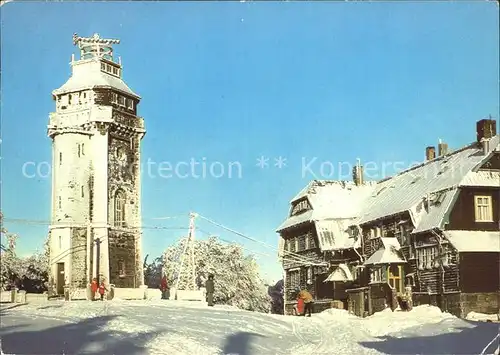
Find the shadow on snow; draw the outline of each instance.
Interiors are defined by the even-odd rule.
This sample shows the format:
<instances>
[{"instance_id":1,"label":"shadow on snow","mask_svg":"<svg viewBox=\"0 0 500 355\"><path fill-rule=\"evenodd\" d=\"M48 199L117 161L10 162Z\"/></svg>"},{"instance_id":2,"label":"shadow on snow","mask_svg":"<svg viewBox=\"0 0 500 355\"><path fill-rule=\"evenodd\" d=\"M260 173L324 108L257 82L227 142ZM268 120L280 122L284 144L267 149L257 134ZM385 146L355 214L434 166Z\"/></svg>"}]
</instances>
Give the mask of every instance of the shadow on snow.
<instances>
[{"instance_id":1,"label":"shadow on snow","mask_svg":"<svg viewBox=\"0 0 500 355\"><path fill-rule=\"evenodd\" d=\"M377 337L381 341L374 341L360 342L360 345L370 349L374 349L382 353L394 355L413 354L429 355L446 354L464 355L479 354L499 333L499 324L480 322L464 321L464 326L458 328L454 327L447 333L425 336L419 336L417 331L412 335L412 328L404 332L403 337L397 337L389 336ZM498 346L498 339L489 346L485 354L493 354ZM419 327L420 331L423 328Z\"/></svg>"},{"instance_id":2,"label":"shadow on snow","mask_svg":"<svg viewBox=\"0 0 500 355\"><path fill-rule=\"evenodd\" d=\"M101 329L116 316L102 316L83 320L77 323L67 324L36 330L25 330L19 328L32 326L32 324L26 325L2 326L0 333L2 352L22 355L27 354L99 354L146 354L145 344L159 333L145 333L133 334L117 331L106 331Z\"/></svg>"},{"instance_id":3,"label":"shadow on snow","mask_svg":"<svg viewBox=\"0 0 500 355\"><path fill-rule=\"evenodd\" d=\"M227 336L225 342L223 350L223 354L227 354L248 355L260 353L252 349L252 343L255 338L261 338L265 336L259 334L246 332L239 332Z\"/></svg>"}]
</instances>

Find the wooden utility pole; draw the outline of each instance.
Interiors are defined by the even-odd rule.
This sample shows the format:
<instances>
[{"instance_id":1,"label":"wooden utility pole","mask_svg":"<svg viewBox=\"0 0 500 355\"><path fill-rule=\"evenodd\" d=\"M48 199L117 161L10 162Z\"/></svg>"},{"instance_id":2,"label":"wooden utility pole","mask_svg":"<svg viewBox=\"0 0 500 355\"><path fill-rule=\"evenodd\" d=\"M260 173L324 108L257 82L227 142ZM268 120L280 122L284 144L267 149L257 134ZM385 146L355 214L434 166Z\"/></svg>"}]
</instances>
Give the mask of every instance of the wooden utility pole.
<instances>
[{"instance_id":1,"label":"wooden utility pole","mask_svg":"<svg viewBox=\"0 0 500 355\"><path fill-rule=\"evenodd\" d=\"M96 238L95 240L96 246L96 276L98 284L99 286L100 282L100 246L101 242L100 238Z\"/></svg>"}]
</instances>

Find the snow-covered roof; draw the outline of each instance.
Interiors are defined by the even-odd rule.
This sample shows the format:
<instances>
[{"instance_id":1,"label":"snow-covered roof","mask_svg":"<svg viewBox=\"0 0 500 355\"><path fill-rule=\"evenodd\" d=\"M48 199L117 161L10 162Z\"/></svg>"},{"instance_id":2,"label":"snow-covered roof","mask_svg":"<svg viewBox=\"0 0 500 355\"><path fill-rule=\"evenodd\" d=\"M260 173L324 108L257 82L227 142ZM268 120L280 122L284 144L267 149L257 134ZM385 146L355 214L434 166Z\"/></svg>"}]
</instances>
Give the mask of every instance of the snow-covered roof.
<instances>
[{"instance_id":1,"label":"snow-covered roof","mask_svg":"<svg viewBox=\"0 0 500 355\"><path fill-rule=\"evenodd\" d=\"M325 180L313 180L292 199L289 214L290 215L294 204L298 201L307 198L312 210L310 210L294 216L290 216L278 227L277 232L300 224L305 222L325 220L326 219L344 219L357 217L361 208L363 202L372 192L376 184L375 182L367 182L357 187L353 182L347 181Z\"/></svg>"},{"instance_id":2,"label":"snow-covered roof","mask_svg":"<svg viewBox=\"0 0 500 355\"><path fill-rule=\"evenodd\" d=\"M328 282L339 281L344 282L349 281L353 281L354 279L352 274L349 268L346 264L340 264L335 267L335 268L331 274L326 278L324 282Z\"/></svg>"},{"instance_id":3,"label":"snow-covered roof","mask_svg":"<svg viewBox=\"0 0 500 355\"><path fill-rule=\"evenodd\" d=\"M399 251L400 249L400 245L396 237L391 237L389 238L381 238L382 244L383 246L368 258L364 263L364 265L388 264L393 263L404 263L405 261L403 257Z\"/></svg>"},{"instance_id":4,"label":"snow-covered roof","mask_svg":"<svg viewBox=\"0 0 500 355\"><path fill-rule=\"evenodd\" d=\"M352 248L354 245L354 239L349 235L348 230L354 219L329 219L331 220L314 221L317 233L319 246L322 251L327 251Z\"/></svg>"},{"instance_id":5,"label":"snow-covered roof","mask_svg":"<svg viewBox=\"0 0 500 355\"><path fill-rule=\"evenodd\" d=\"M73 70L72 75L65 84L64 84L59 88L53 91L53 95L57 95L72 92L101 87L104 88L112 88L134 97L141 98L129 88L121 78L112 75L100 70L100 62L96 60L87 60L85 61L77 61L73 63Z\"/></svg>"},{"instance_id":6,"label":"snow-covered roof","mask_svg":"<svg viewBox=\"0 0 500 355\"><path fill-rule=\"evenodd\" d=\"M489 186L491 179L486 179L486 174L468 175L471 171L476 169L489 157L491 152L499 149L499 136L497 135L491 138L487 154L484 153L482 145L476 142L446 155L421 164L400 173L395 176L379 182L372 196L365 200L364 208L360 216L355 223L359 225L368 223L384 217L394 215L409 210L418 232L441 226L443 219L452 203L460 185L468 186L473 180L475 184L484 183ZM433 198L437 198L437 203L429 203Z\"/></svg>"},{"instance_id":7,"label":"snow-covered roof","mask_svg":"<svg viewBox=\"0 0 500 355\"><path fill-rule=\"evenodd\" d=\"M444 231L444 235L459 252L500 252L500 231L475 231L453 230Z\"/></svg>"},{"instance_id":8,"label":"snow-covered roof","mask_svg":"<svg viewBox=\"0 0 500 355\"><path fill-rule=\"evenodd\" d=\"M461 181L460 186L470 186L491 187L500 187L500 171L484 170L480 171L471 171L467 173Z\"/></svg>"}]
</instances>

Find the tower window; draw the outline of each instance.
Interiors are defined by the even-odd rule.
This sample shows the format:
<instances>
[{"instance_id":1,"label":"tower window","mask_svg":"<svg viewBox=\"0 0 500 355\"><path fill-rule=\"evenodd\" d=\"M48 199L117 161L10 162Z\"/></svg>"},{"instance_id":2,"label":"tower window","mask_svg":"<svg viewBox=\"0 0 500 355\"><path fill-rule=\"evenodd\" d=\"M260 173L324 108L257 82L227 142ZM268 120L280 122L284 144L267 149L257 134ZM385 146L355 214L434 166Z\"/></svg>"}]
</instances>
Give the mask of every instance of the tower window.
<instances>
[{"instance_id":1,"label":"tower window","mask_svg":"<svg viewBox=\"0 0 500 355\"><path fill-rule=\"evenodd\" d=\"M78 157L82 156L81 155L81 148L80 144L77 144L78 153Z\"/></svg>"},{"instance_id":2,"label":"tower window","mask_svg":"<svg viewBox=\"0 0 500 355\"><path fill-rule=\"evenodd\" d=\"M101 63L101 70L105 71L106 69L106 64L105 63Z\"/></svg>"},{"instance_id":3,"label":"tower window","mask_svg":"<svg viewBox=\"0 0 500 355\"><path fill-rule=\"evenodd\" d=\"M62 152L60 152L59 155L59 165L62 165Z\"/></svg>"},{"instance_id":4,"label":"tower window","mask_svg":"<svg viewBox=\"0 0 500 355\"><path fill-rule=\"evenodd\" d=\"M72 103L72 94L69 94L68 97L68 104L71 105Z\"/></svg>"},{"instance_id":5,"label":"tower window","mask_svg":"<svg viewBox=\"0 0 500 355\"><path fill-rule=\"evenodd\" d=\"M118 101L118 96L117 94L113 92L112 94L111 101L113 103L117 103Z\"/></svg>"},{"instance_id":6,"label":"tower window","mask_svg":"<svg viewBox=\"0 0 500 355\"><path fill-rule=\"evenodd\" d=\"M81 146L81 154L84 155L85 155L84 150L84 143L82 143Z\"/></svg>"},{"instance_id":7,"label":"tower window","mask_svg":"<svg viewBox=\"0 0 500 355\"><path fill-rule=\"evenodd\" d=\"M58 208L61 209L62 209L62 200L60 195L58 198Z\"/></svg>"},{"instance_id":8,"label":"tower window","mask_svg":"<svg viewBox=\"0 0 500 355\"><path fill-rule=\"evenodd\" d=\"M84 197L84 186L81 186L81 197Z\"/></svg>"},{"instance_id":9,"label":"tower window","mask_svg":"<svg viewBox=\"0 0 500 355\"><path fill-rule=\"evenodd\" d=\"M119 260L118 263L119 276L121 277L125 277L126 276L126 272L125 261L123 260Z\"/></svg>"},{"instance_id":10,"label":"tower window","mask_svg":"<svg viewBox=\"0 0 500 355\"><path fill-rule=\"evenodd\" d=\"M127 108L132 109L133 109L133 100L131 99L127 99Z\"/></svg>"},{"instance_id":11,"label":"tower window","mask_svg":"<svg viewBox=\"0 0 500 355\"><path fill-rule=\"evenodd\" d=\"M114 207L114 222L115 226L120 227L125 227L125 206L126 208L125 194L122 190L118 190L115 195Z\"/></svg>"},{"instance_id":12,"label":"tower window","mask_svg":"<svg viewBox=\"0 0 500 355\"><path fill-rule=\"evenodd\" d=\"M59 235L58 239L59 249L62 249L62 236Z\"/></svg>"},{"instance_id":13,"label":"tower window","mask_svg":"<svg viewBox=\"0 0 500 355\"><path fill-rule=\"evenodd\" d=\"M118 99L118 104L124 106L125 106L125 97L121 96L119 96Z\"/></svg>"},{"instance_id":14,"label":"tower window","mask_svg":"<svg viewBox=\"0 0 500 355\"><path fill-rule=\"evenodd\" d=\"M118 73L118 69L115 67L114 66L112 70L114 75L117 75Z\"/></svg>"}]
</instances>

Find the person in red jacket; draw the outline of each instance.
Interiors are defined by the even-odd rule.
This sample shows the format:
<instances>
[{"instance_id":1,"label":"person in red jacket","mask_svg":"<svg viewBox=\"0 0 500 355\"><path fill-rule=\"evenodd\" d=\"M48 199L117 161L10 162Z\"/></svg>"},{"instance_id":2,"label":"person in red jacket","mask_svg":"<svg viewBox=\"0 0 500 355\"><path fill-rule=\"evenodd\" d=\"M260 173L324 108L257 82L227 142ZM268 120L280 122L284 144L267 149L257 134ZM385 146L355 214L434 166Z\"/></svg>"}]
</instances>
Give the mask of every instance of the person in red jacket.
<instances>
[{"instance_id":1,"label":"person in red jacket","mask_svg":"<svg viewBox=\"0 0 500 355\"><path fill-rule=\"evenodd\" d=\"M103 280L99 286L99 288L100 300L103 301L104 299L104 295L107 290L105 286L105 285Z\"/></svg>"},{"instance_id":2,"label":"person in red jacket","mask_svg":"<svg viewBox=\"0 0 500 355\"><path fill-rule=\"evenodd\" d=\"M166 275L163 275L162 279L161 280L160 289L162 293L161 299L167 299L168 284L167 281Z\"/></svg>"},{"instance_id":3,"label":"person in red jacket","mask_svg":"<svg viewBox=\"0 0 500 355\"><path fill-rule=\"evenodd\" d=\"M98 285L96 277L95 279L94 277L91 283L91 300L94 301L95 301L95 296L98 290Z\"/></svg>"}]
</instances>

